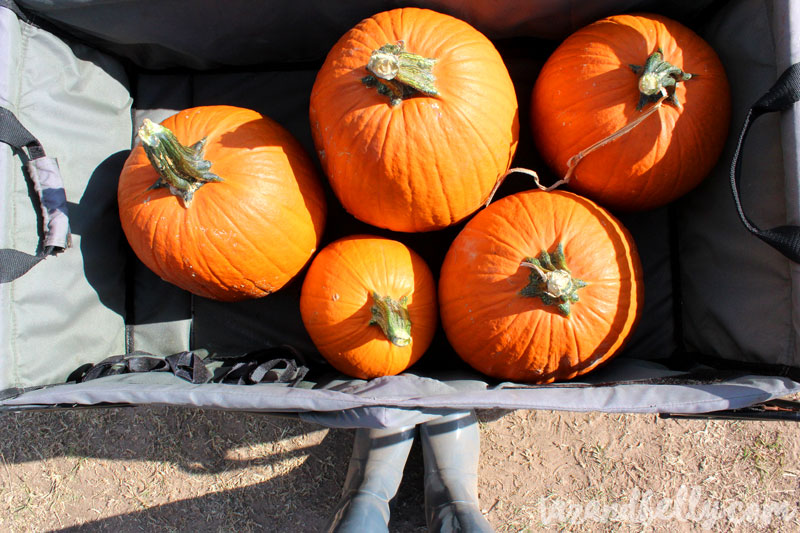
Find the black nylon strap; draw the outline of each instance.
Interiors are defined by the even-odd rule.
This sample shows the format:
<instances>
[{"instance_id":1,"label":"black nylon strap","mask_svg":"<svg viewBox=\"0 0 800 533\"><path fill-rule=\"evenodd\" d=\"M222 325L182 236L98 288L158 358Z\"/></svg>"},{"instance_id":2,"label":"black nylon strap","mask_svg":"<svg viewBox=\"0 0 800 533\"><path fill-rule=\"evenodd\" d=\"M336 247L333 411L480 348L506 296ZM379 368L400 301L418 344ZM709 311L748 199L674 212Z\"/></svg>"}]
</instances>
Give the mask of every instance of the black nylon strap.
<instances>
[{"instance_id":1,"label":"black nylon strap","mask_svg":"<svg viewBox=\"0 0 800 533\"><path fill-rule=\"evenodd\" d=\"M44 235L44 242L41 250L35 256L12 249L0 249L0 283L12 282L26 273L44 258L60 253L68 246L70 241L66 198L61 175L53 173L53 165L48 166L45 151L40 142L20 122L14 113L4 107L0 107L0 142L8 144L26 165L28 176L38 194L43 214L42 231ZM51 245L58 242L58 246Z\"/></svg>"},{"instance_id":2,"label":"black nylon strap","mask_svg":"<svg viewBox=\"0 0 800 533\"><path fill-rule=\"evenodd\" d=\"M786 225L764 230L756 226L745 214L739 194L739 184L741 180L741 156L744 143L753 121L764 113L786 111L800 99L800 62L788 68L779 78L769 91L758 100L747 113L733 158L731 168L730 179L731 189L738 214L746 229L762 240L776 249L792 261L800 263L800 226Z\"/></svg>"},{"instance_id":3,"label":"black nylon strap","mask_svg":"<svg viewBox=\"0 0 800 533\"><path fill-rule=\"evenodd\" d=\"M10 282L20 277L26 273L47 256L45 254L35 256L13 249L0 249L0 283L5 283Z\"/></svg>"},{"instance_id":4,"label":"black nylon strap","mask_svg":"<svg viewBox=\"0 0 800 533\"><path fill-rule=\"evenodd\" d=\"M294 387L304 378L309 370L300 352L288 345L284 345L248 353L243 357L219 359L225 362L212 380L218 382L246 385L261 383L284 383Z\"/></svg>"},{"instance_id":5,"label":"black nylon strap","mask_svg":"<svg viewBox=\"0 0 800 533\"><path fill-rule=\"evenodd\" d=\"M205 365L202 358L191 352L186 351L168 356L166 360L171 371L178 377L194 383L206 383L211 379L212 375Z\"/></svg>"},{"instance_id":6,"label":"black nylon strap","mask_svg":"<svg viewBox=\"0 0 800 533\"><path fill-rule=\"evenodd\" d=\"M148 353L138 352L130 354L111 356L96 364L86 364L75 370L68 378L68 382L83 382L112 375L147 372L169 372L180 378L195 384L208 383L207 382L246 385L261 383L281 383L296 387L310 370L304 365L302 356L293 347L281 346L249 353L238 357L216 359L212 357L205 358L191 351L180 352L166 357L158 357ZM207 365L220 362L224 364L213 374Z\"/></svg>"},{"instance_id":7,"label":"black nylon strap","mask_svg":"<svg viewBox=\"0 0 800 533\"><path fill-rule=\"evenodd\" d=\"M26 148L28 159L36 159L46 156L45 152L40 142L22 125L14 114L6 108L0 107L0 142L6 143L19 152Z\"/></svg>"},{"instance_id":8,"label":"black nylon strap","mask_svg":"<svg viewBox=\"0 0 800 533\"><path fill-rule=\"evenodd\" d=\"M10 110L0 107L0 142L10 145L15 152L21 152L26 151L26 157L33 159L45 156L44 150L38 140L24 127ZM46 254L38 255L32 255L12 249L0 249L0 283L5 283L15 280L23 275L44 258ZM3 1L2 6L7 7Z\"/></svg>"}]
</instances>

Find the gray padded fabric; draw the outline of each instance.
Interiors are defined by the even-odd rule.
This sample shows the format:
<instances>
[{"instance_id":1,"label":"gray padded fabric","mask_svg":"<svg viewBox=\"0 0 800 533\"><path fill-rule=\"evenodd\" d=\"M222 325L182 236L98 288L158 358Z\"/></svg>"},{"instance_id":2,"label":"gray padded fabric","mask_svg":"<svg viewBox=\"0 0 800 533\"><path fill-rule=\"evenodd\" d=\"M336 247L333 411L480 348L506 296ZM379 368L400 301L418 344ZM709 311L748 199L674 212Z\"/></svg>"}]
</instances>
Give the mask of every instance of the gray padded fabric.
<instances>
[{"instance_id":1,"label":"gray padded fabric","mask_svg":"<svg viewBox=\"0 0 800 533\"><path fill-rule=\"evenodd\" d=\"M355 380L348 386L329 389L290 388L272 384L246 386L211 384L195 386L166 373L111 376L86 384L66 385L31 391L0 403L6 406L69 404L90 405L102 402L144 404L157 404L269 412L304 413L303 418L328 425L342 427L395 427L416 418L440 414L442 409L496 408L641 413L696 413L739 408L798 392L800 385L786 378L745 376L722 383L705 385L665 385L635 384L590 388L523 387L503 383L489 389L470 380L435 380L410 374L375 379L365 382ZM640 373L649 375L670 373L662 369L640 367ZM616 366L641 366L640 362L618 359ZM637 374L620 367L618 374Z\"/></svg>"},{"instance_id":2,"label":"gray padded fabric","mask_svg":"<svg viewBox=\"0 0 800 533\"><path fill-rule=\"evenodd\" d=\"M0 288L0 389L63 382L76 367L87 362L94 362L124 350L124 304L125 292L123 239L118 220L115 197L117 178L130 142L131 104L125 72L119 63L84 45L71 46L43 29L18 22L10 11L0 7L3 37L11 48L2 48L2 101L45 148L47 155L57 160L63 177L71 219L73 247L40 263L24 276ZM21 169L22 163L5 144L0 146L3 156L0 195L3 200L3 222L0 228L0 247L35 254L40 243L38 209Z\"/></svg>"},{"instance_id":3,"label":"gray padded fabric","mask_svg":"<svg viewBox=\"0 0 800 533\"><path fill-rule=\"evenodd\" d=\"M11 11L0 8L0 106L10 108L11 101L15 99L17 94L17 85L12 82L11 72L16 63L15 54L19 50L22 38L19 23L16 17ZM19 179L20 160L5 146L0 146L0 175L7 178L0 180L0 248L8 248L10 236L5 228L11 227L14 220L14 211L12 207L12 192L15 188L11 179ZM12 339L14 332L11 326L11 308L10 304L12 295L10 284L0 284L0 350L7 352ZM0 376L13 376L15 372L13 359L0 356ZM10 379L3 379L3 382L8 383Z\"/></svg>"},{"instance_id":4,"label":"gray padded fabric","mask_svg":"<svg viewBox=\"0 0 800 533\"><path fill-rule=\"evenodd\" d=\"M746 231L738 218L730 193L729 167L738 133L748 109L774 82L786 66L787 52L786 25L798 23L798 18L774 12L772 8L783 3L746 0L728 4L715 18L706 36L724 63L731 83L733 104L731 133L720 162L704 183L680 202L680 243L684 328L688 348L703 354L734 360L800 366L797 292L792 290L797 278L797 266ZM746 212L760 227L769 228L797 221L797 187L796 138L789 144L781 132L781 121L790 121L798 114L791 112L782 117L777 114L764 115L754 124L744 149L741 192ZM780 66L777 61L780 52L784 57Z\"/></svg>"}]
</instances>

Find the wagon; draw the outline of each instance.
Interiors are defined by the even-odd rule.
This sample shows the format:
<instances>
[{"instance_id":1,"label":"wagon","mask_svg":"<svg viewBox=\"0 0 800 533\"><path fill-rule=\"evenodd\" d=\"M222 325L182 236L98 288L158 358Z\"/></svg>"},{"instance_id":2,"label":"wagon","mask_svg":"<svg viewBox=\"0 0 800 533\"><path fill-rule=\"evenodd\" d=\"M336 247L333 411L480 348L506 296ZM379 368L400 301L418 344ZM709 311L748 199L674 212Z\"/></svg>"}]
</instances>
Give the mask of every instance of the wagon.
<instances>
[{"instance_id":1,"label":"wagon","mask_svg":"<svg viewBox=\"0 0 800 533\"><path fill-rule=\"evenodd\" d=\"M634 235L642 257L647 295L641 322L626 350L609 365L577 381L540 386L488 380L459 361L440 334L427 356L403 375L366 381L336 374L317 354L298 316L299 279L265 299L229 304L196 297L157 278L129 252L116 213L116 182L140 123L146 118L159 120L185 107L225 103L255 109L283 124L314 154L308 120L308 94L325 54L339 36L362 18L391 6L360 2L333 9L321 3L300 13L290 2L258 7L236 2L219 11L210 3L194 4L188 16L178 1L157 8L128 2L3 2L3 127L15 118L34 140L2 151L2 247L0 401L4 409L151 403L294 414L339 425L386 426L410 414L474 408L553 409L694 414L749 408L798 391L798 352L794 280L797 265L754 235L740 221L730 187L730 167L747 111L798 57L791 31L793 4L781 2L678 2L662 12L696 29L719 52L733 88L732 127L724 153L709 177L687 196L661 209L619 216ZM440 2L430 6L468 21L495 41L515 82L522 117L527 117L529 94L539 68L561 38L594 19L623 10L654 8L648 3L607 1L573 11L556 1L530 6ZM766 115L754 125L742 152L741 202L753 226L768 228L797 223L800 210L797 200L798 162L796 109L789 104L784 110ZM45 244L39 200L23 166L33 161L44 181L49 157L57 161L66 194L73 245L57 255ZM425 256L435 273L456 229L405 236L409 245ZM329 193L330 212L325 241L353 233L381 233L349 216ZM546 172L530 141L530 127L523 118L515 165ZM532 186L523 180L509 178L500 195Z\"/></svg>"},{"instance_id":2,"label":"wagon","mask_svg":"<svg viewBox=\"0 0 800 533\"><path fill-rule=\"evenodd\" d=\"M732 126L721 159L703 183L681 199L651 211L617 214L634 236L643 263L646 298L640 323L624 352L598 370L572 381L535 385L489 379L462 363L439 332L426 355L404 374L362 381L335 372L319 355L301 323L298 305L302 274L278 292L257 300L226 304L195 296L158 278L131 253L120 225L116 199L118 177L144 118L157 121L191 106L227 104L254 109L281 123L314 155L308 116L309 92L327 51L344 32L365 17L396 6L391 2L306 3L194 2L143 2L4 0L0 4L0 133L7 144L0 152L0 409L17 410L156 404L257 412L298 417L333 427L387 428L436 419L451 412L487 408L656 413L666 416L701 416L797 419L796 403L781 399L800 391L800 292L797 288L800 161L800 116L790 97L799 95L797 73L784 77L780 88L790 100L750 110L800 56L797 38L800 4L765 0L669 2L607 0L577 5L557 0L529 3L431 1L427 7L464 19L493 40L515 83L520 107L520 143L514 164L548 174L532 143L528 117L530 92L542 63L567 34L599 17L631 10L653 10L681 21L701 34L719 53L732 86ZM445 230L402 236L438 272L446 249L463 224ZM324 242L355 233L394 235L351 218L327 188L329 212ZM67 212L72 244L47 240L59 222L45 209L61 186L53 174L61 174L65 196L57 211ZM529 181L511 176L497 192L501 196L532 187ZM753 122L745 144L738 138L746 119ZM731 178L733 161L741 168L738 181Z\"/></svg>"}]
</instances>

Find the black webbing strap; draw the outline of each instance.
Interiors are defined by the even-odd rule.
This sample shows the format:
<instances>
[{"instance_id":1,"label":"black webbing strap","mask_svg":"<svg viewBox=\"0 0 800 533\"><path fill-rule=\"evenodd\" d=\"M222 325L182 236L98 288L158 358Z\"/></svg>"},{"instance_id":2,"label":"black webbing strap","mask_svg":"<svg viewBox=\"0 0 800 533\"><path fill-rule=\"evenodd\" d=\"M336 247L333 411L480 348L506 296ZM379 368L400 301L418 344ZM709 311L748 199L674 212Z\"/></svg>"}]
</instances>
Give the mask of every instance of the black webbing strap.
<instances>
[{"instance_id":1,"label":"black webbing strap","mask_svg":"<svg viewBox=\"0 0 800 533\"><path fill-rule=\"evenodd\" d=\"M201 352L184 351L165 357L160 357L144 352L112 356L96 364L86 364L75 370L68 378L67 382L84 382L112 375L151 372L167 372L194 384L209 383L219 383L249 385L260 383L281 383L296 387L308 372L301 355L295 349L288 346L281 346L258 351L235 357L219 358L212 356L205 357Z\"/></svg>"},{"instance_id":2,"label":"black webbing strap","mask_svg":"<svg viewBox=\"0 0 800 533\"><path fill-rule=\"evenodd\" d=\"M218 382L245 385L260 383L284 383L294 387L305 377L309 369L305 366L303 356L295 349L288 345L276 347L249 353L242 357L219 359L223 364L214 376L213 381Z\"/></svg>"},{"instance_id":3,"label":"black webbing strap","mask_svg":"<svg viewBox=\"0 0 800 533\"><path fill-rule=\"evenodd\" d=\"M55 161L47 157L44 149L38 139L27 130L10 110L0 107L0 142L8 144L16 154L23 159L28 177L33 183L39 198L42 211L43 235L43 245L39 253L33 255L12 249L0 249L0 283L10 282L22 276L42 260L49 256L59 253L70 245L70 240L67 203L63 183Z\"/></svg>"},{"instance_id":4,"label":"black webbing strap","mask_svg":"<svg viewBox=\"0 0 800 533\"><path fill-rule=\"evenodd\" d=\"M504 382L498 386L504 389L513 389L517 388L524 389L544 388L559 389L582 389L605 388L623 385L678 385L683 386L720 384L730 380L750 375L750 373L744 371L713 368L699 368L679 373L675 375L649 378L593 382L583 382L577 381L557 382L539 385L510 385Z\"/></svg>"},{"instance_id":5,"label":"black webbing strap","mask_svg":"<svg viewBox=\"0 0 800 533\"><path fill-rule=\"evenodd\" d=\"M22 125L14 114L6 108L0 107L0 142L4 142L16 150L26 150L28 159L37 159L45 156L45 152L40 142Z\"/></svg>"},{"instance_id":6,"label":"black webbing strap","mask_svg":"<svg viewBox=\"0 0 800 533\"><path fill-rule=\"evenodd\" d=\"M26 273L47 256L44 254L33 255L12 249L0 249L0 283L6 283L17 279Z\"/></svg>"},{"instance_id":7,"label":"black webbing strap","mask_svg":"<svg viewBox=\"0 0 800 533\"><path fill-rule=\"evenodd\" d=\"M784 111L789 109L792 105L800 99L800 62L788 68L779 78L769 91L754 104L747 113L732 162L730 180L731 188L738 213L743 225L753 234L779 251L792 261L800 263L800 227L787 225L764 230L757 227L744 213L738 190L741 177L741 154L743 145L753 121L764 113Z\"/></svg>"},{"instance_id":8,"label":"black webbing strap","mask_svg":"<svg viewBox=\"0 0 800 533\"><path fill-rule=\"evenodd\" d=\"M25 151L26 159L35 159L46 155L40 142L21 124L13 113L7 109L0 107L0 141L9 145L16 151ZM0 249L0 283L8 282L18 278L27 272L45 257L45 254L33 255L11 249ZM4 2L2 6L7 7Z\"/></svg>"}]
</instances>

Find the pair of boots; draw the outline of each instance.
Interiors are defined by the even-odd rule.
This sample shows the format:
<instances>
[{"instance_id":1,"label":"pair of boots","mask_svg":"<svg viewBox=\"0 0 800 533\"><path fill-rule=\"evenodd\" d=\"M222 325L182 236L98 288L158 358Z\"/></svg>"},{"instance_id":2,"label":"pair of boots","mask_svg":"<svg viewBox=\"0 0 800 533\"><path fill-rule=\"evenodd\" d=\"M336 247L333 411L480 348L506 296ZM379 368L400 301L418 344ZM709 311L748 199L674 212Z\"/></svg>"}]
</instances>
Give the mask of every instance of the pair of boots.
<instances>
[{"instance_id":1,"label":"pair of boots","mask_svg":"<svg viewBox=\"0 0 800 533\"><path fill-rule=\"evenodd\" d=\"M424 459L425 514L429 531L438 533L473 532L478 533L491 532L492 528L479 510L477 494L477 473L479 454L479 433L475 412L469 411L447 415L419 425L398 429L357 429L351 458L342 496L327 532L346 533L370 533L387 532L390 515L389 503L398 490L407 458L417 431L420 436Z\"/></svg>"}]
</instances>

